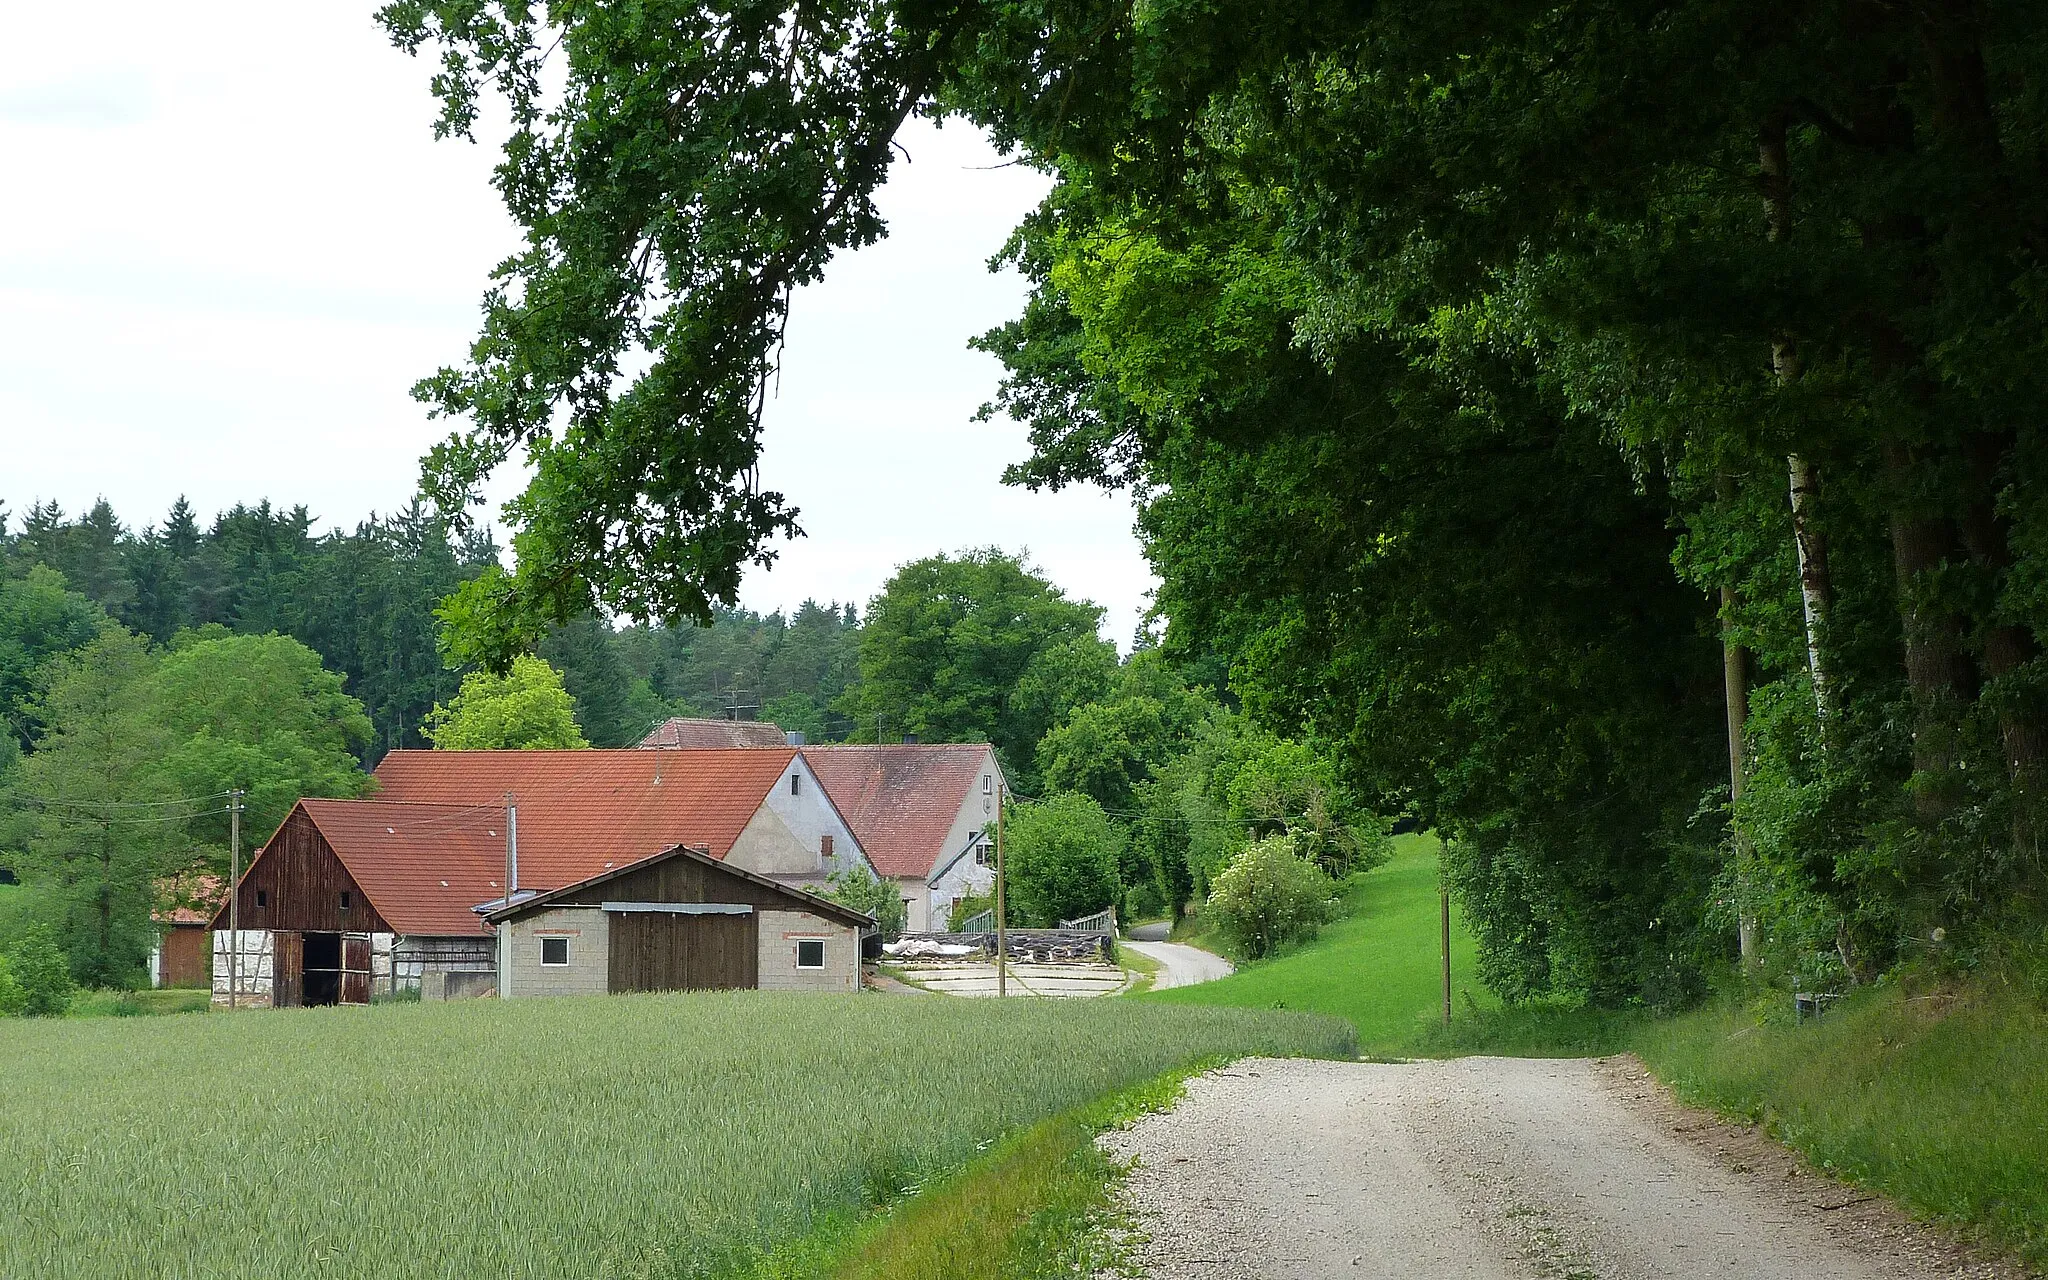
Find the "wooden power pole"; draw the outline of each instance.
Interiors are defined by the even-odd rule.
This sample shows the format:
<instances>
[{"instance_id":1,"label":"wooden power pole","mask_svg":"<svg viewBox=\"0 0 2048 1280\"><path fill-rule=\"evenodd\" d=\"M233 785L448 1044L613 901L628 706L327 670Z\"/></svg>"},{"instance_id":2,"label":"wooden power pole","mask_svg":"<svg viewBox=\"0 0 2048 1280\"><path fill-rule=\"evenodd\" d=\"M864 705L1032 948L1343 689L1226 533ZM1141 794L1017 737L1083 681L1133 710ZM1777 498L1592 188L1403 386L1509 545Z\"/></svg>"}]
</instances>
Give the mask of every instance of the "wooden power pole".
<instances>
[{"instance_id":1,"label":"wooden power pole","mask_svg":"<svg viewBox=\"0 0 2048 1280\"><path fill-rule=\"evenodd\" d=\"M1440 868L1440 930L1443 1026L1449 1028L1452 1017L1451 921L1448 880Z\"/></svg>"},{"instance_id":2,"label":"wooden power pole","mask_svg":"<svg viewBox=\"0 0 2048 1280\"><path fill-rule=\"evenodd\" d=\"M245 792L241 789L232 789L229 794L231 861L229 917L230 930L229 965L229 1002L231 1012L238 1008L239 974L242 944L239 936L240 820Z\"/></svg>"},{"instance_id":3,"label":"wooden power pole","mask_svg":"<svg viewBox=\"0 0 2048 1280\"><path fill-rule=\"evenodd\" d=\"M997 942L998 996L1005 997L1007 993L1006 969L1007 945L1005 890L1005 869L1003 848L1004 792L999 789L997 795L996 838L995 918Z\"/></svg>"}]
</instances>

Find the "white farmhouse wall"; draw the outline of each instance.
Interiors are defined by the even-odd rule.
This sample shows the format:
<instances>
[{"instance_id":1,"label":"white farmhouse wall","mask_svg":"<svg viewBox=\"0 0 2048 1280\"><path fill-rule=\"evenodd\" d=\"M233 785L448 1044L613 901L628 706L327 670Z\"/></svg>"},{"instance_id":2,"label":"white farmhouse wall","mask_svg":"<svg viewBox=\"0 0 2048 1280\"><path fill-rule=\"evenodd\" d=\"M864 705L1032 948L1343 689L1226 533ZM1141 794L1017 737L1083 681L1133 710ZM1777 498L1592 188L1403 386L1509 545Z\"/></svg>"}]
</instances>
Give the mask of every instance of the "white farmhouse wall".
<instances>
[{"instance_id":1,"label":"white farmhouse wall","mask_svg":"<svg viewBox=\"0 0 2048 1280\"><path fill-rule=\"evenodd\" d=\"M213 1002L224 1006L230 1002L231 974L239 979L234 987L236 1007L268 1007L272 997L271 975L273 941L272 932L265 930L242 930L236 933L217 929L213 934Z\"/></svg>"},{"instance_id":2,"label":"white farmhouse wall","mask_svg":"<svg viewBox=\"0 0 2048 1280\"><path fill-rule=\"evenodd\" d=\"M764 990L793 990L835 992L856 992L860 989L859 942L857 931L851 926L805 912L764 910L758 912L758 986ZM797 942L804 940L823 940L826 966L822 969L797 969Z\"/></svg>"},{"instance_id":3,"label":"white farmhouse wall","mask_svg":"<svg viewBox=\"0 0 2048 1280\"><path fill-rule=\"evenodd\" d=\"M799 755L792 760L738 838L725 860L732 865L761 875L826 878L866 861L857 840L825 794L806 761ZM833 853L829 858L822 854L823 837L832 838ZM800 779L794 795L791 791L790 777Z\"/></svg>"},{"instance_id":4,"label":"white farmhouse wall","mask_svg":"<svg viewBox=\"0 0 2048 1280\"><path fill-rule=\"evenodd\" d=\"M592 995L608 993L609 937L607 913L597 907L567 906L547 909L503 926L510 953L505 992L510 997L561 995ZM569 963L565 966L541 965L542 938L566 938Z\"/></svg>"},{"instance_id":5,"label":"white farmhouse wall","mask_svg":"<svg viewBox=\"0 0 2048 1280\"><path fill-rule=\"evenodd\" d=\"M981 865L973 853L954 861L976 835L995 821L997 793L1007 793L1007 783L992 749L984 755L980 768L945 839L941 854L922 882L902 881L904 896L918 895L911 909L910 931L942 931L948 928L952 906L959 897L992 892L994 880L992 840L988 846L988 866ZM988 777L990 790L984 794L981 778Z\"/></svg>"}]
</instances>

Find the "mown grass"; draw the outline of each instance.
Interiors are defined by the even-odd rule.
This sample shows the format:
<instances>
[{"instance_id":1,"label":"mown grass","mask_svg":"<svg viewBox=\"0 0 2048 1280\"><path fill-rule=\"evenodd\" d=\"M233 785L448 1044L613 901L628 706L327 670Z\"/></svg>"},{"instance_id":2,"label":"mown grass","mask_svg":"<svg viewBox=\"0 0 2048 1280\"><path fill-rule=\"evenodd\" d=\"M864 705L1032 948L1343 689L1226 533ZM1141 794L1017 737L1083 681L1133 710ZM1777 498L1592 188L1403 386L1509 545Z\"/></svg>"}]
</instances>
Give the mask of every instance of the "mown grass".
<instances>
[{"instance_id":1,"label":"mown grass","mask_svg":"<svg viewBox=\"0 0 2048 1280\"><path fill-rule=\"evenodd\" d=\"M1823 1168L1885 1193L1920 1214L2018 1252L2036 1265L2048 1263L2048 1016L2028 991L1989 979L1958 988L1895 984L1862 993L1819 1020L1801 1024L1732 1005L1638 1026L1631 1043L1645 1062L1687 1100L1765 1124L1773 1134Z\"/></svg>"},{"instance_id":2,"label":"mown grass","mask_svg":"<svg viewBox=\"0 0 2048 1280\"><path fill-rule=\"evenodd\" d=\"M776 1250L966 1164L989 1142L1200 1058L1258 1053L1348 1055L1351 1029L1336 1020L1260 1011L1139 1006L1127 1001L967 1001L735 993L318 1009L200 1017L0 1023L0 1169L0 1276L261 1275L269 1277L684 1276L748 1273Z\"/></svg>"},{"instance_id":3,"label":"mown grass","mask_svg":"<svg viewBox=\"0 0 2048 1280\"><path fill-rule=\"evenodd\" d=\"M1441 1028L1441 982L1437 859L1441 843L1431 834L1397 836L1391 861L1350 883L1346 915L1326 927L1315 941L1293 952L1249 967L1219 981L1147 994L1143 1001L1185 1005L1307 1010L1343 1017L1356 1028L1363 1051L1376 1056L1402 1056L1461 1051L1458 1045L1446 1043ZM1453 943L1454 1027L1499 1004L1474 975L1475 942L1454 910ZM1201 929L1193 921L1175 937L1201 946Z\"/></svg>"}]
</instances>

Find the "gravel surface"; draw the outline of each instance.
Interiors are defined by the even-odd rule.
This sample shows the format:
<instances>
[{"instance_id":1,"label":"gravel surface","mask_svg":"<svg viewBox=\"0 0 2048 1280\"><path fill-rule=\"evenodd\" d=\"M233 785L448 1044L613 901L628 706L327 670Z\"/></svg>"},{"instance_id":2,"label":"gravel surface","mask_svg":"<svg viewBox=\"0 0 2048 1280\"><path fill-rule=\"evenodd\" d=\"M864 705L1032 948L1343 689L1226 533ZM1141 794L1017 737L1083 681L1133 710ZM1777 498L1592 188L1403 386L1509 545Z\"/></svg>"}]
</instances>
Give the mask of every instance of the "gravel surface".
<instances>
[{"instance_id":1,"label":"gravel surface","mask_svg":"<svg viewBox=\"0 0 2048 1280\"><path fill-rule=\"evenodd\" d=\"M1234 973L1234 966L1224 958L1194 947L1170 942L1126 940L1118 944L1160 962L1163 968L1155 975L1152 989L1157 990L1211 981Z\"/></svg>"},{"instance_id":2,"label":"gravel surface","mask_svg":"<svg viewBox=\"0 0 2048 1280\"><path fill-rule=\"evenodd\" d=\"M1102 1139L1111 1152L1136 1161L1122 1193L1134 1224L1133 1261L1155 1280L1311 1280L1322 1277L1482 1280L1548 1276L1565 1280L1923 1280L1934 1276L1997 1280L2022 1274L1978 1261L1876 1200L1806 1171L1767 1139L1679 1107L1630 1060L1468 1060L1398 1064L1253 1059L1194 1080L1178 1107Z\"/></svg>"}]
</instances>

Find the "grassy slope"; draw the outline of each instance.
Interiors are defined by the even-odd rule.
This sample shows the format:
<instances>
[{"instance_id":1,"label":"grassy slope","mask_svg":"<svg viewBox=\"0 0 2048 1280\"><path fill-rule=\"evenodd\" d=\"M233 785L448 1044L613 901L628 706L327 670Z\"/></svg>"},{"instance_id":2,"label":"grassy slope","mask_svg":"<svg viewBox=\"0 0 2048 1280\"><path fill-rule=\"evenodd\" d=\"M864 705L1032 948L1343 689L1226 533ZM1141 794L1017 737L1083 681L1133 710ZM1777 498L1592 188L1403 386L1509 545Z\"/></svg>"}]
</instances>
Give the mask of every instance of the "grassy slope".
<instances>
[{"instance_id":1,"label":"grassy slope","mask_svg":"<svg viewBox=\"0 0 2048 1280\"><path fill-rule=\"evenodd\" d=\"M1311 1010L1347 1018L1356 1028L1365 1052L1381 1054L1414 1053L1434 1043L1441 1010L1441 989L1437 855L1439 846L1435 836L1418 834L1396 837L1392 861L1361 878L1352 889L1351 913L1325 929L1315 942L1290 954L1248 968L1217 982L1159 992L1144 998L1164 1003ZM1474 941L1454 914L1453 927L1453 976L1459 1014L1497 1004L1473 976ZM1177 936L1200 946L1198 929Z\"/></svg>"},{"instance_id":2,"label":"grassy slope","mask_svg":"<svg viewBox=\"0 0 2048 1280\"><path fill-rule=\"evenodd\" d=\"M727 993L299 1010L186 1018L1 1021L0 1220L26 1227L0 1232L0 1275L95 1276L114 1274L421 1277L453 1274L681 1276L748 1270L769 1252L965 1164L992 1140L1218 1052L1349 1052L1350 1028L1330 1019L1231 1010L1135 1007L1130 1001L1018 1002Z\"/></svg>"}]
</instances>

